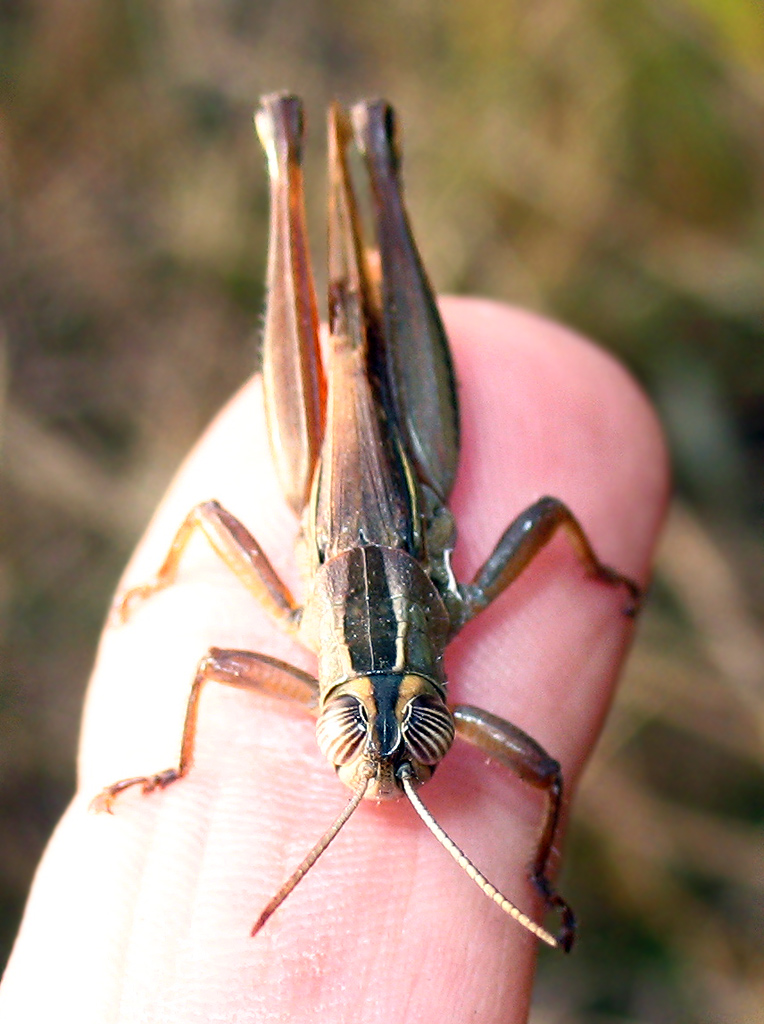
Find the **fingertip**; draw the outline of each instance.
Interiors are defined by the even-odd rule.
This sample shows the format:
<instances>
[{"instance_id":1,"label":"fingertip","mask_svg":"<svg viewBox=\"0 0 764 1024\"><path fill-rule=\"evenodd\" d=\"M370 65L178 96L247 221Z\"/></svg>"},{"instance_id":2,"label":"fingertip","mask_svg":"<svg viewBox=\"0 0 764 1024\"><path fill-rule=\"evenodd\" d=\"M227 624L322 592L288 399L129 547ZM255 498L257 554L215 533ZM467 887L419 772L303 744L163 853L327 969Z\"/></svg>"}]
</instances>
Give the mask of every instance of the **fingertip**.
<instances>
[{"instance_id":1,"label":"fingertip","mask_svg":"<svg viewBox=\"0 0 764 1024\"><path fill-rule=\"evenodd\" d=\"M631 575L645 583L648 567L667 507L670 490L669 457L662 428L647 394L626 367L613 355L575 331L538 314L489 300L448 297L441 304L455 358L463 416L463 443L461 468L452 504L460 519L469 519L478 504L520 508L548 492L564 499L594 523L593 527Z\"/></svg>"}]
</instances>

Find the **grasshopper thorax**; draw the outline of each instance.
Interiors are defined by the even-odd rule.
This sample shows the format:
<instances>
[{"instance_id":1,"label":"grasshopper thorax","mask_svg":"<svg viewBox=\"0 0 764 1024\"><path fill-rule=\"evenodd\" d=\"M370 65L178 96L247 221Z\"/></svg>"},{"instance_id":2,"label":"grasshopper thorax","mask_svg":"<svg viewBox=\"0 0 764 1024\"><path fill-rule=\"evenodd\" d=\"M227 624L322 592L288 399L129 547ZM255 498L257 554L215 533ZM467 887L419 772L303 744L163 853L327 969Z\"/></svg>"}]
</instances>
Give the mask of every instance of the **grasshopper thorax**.
<instances>
[{"instance_id":1,"label":"grasshopper thorax","mask_svg":"<svg viewBox=\"0 0 764 1024\"><path fill-rule=\"evenodd\" d=\"M374 770L364 796L377 800L394 799L403 795L400 773L404 765L408 765L418 783L427 781L450 747L454 737L454 718L445 703L443 692L434 682L419 675L394 673L373 673L348 680L331 689L325 696L317 725L318 746L336 769L341 780L352 789L357 788L360 775Z\"/></svg>"}]
</instances>

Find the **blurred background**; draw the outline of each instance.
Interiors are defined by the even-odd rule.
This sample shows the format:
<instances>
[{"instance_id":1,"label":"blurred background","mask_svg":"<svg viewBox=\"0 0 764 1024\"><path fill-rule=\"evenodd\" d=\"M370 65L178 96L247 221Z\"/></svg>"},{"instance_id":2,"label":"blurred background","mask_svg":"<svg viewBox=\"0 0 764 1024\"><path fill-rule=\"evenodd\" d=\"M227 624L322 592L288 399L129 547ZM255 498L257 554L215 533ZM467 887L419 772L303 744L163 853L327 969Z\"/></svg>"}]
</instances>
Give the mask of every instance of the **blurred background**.
<instances>
[{"instance_id":1,"label":"blurred background","mask_svg":"<svg viewBox=\"0 0 764 1024\"><path fill-rule=\"evenodd\" d=\"M119 572L179 460L216 410L252 370L263 292L267 208L265 173L249 120L258 94L286 87L307 97L313 128L307 154L308 208L318 267L323 253L324 170L323 111L329 99L384 94L399 107L405 138L407 192L425 261L438 291L485 293L548 313L595 337L623 358L658 403L670 438L678 482L653 591L619 700L582 790L569 844L565 891L586 922L574 962L543 956L534 1024L764 1021L764 444L764 6L757 0L388 0L383 4L336 0L0 0L0 171L4 427L2 568L0 574L4 650L0 683L0 959L8 954L38 855L72 791L79 711L99 629Z\"/></svg>"}]
</instances>

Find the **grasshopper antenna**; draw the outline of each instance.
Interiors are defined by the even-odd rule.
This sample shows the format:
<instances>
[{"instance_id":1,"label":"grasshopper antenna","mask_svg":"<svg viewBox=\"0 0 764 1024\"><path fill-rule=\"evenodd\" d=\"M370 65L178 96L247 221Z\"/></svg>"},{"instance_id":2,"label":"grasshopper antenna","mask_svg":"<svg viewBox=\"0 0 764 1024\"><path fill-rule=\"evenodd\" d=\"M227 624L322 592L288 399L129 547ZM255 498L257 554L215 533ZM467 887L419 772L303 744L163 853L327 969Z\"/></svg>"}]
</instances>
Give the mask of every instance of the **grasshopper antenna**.
<instances>
[{"instance_id":1,"label":"grasshopper antenna","mask_svg":"<svg viewBox=\"0 0 764 1024\"><path fill-rule=\"evenodd\" d=\"M253 937L258 933L273 913L285 900L307 873L330 844L357 808L364 797L374 772L373 765L367 764L358 787L344 809L266 906L260 915L251 932Z\"/></svg>"},{"instance_id":2,"label":"grasshopper antenna","mask_svg":"<svg viewBox=\"0 0 764 1024\"><path fill-rule=\"evenodd\" d=\"M411 767L405 764L399 776L407 796L419 816L435 837L472 880L476 883L483 893L523 927L553 948L569 949L569 943L557 938L530 918L498 890L476 867L440 826L418 796L412 782L414 777Z\"/></svg>"}]
</instances>

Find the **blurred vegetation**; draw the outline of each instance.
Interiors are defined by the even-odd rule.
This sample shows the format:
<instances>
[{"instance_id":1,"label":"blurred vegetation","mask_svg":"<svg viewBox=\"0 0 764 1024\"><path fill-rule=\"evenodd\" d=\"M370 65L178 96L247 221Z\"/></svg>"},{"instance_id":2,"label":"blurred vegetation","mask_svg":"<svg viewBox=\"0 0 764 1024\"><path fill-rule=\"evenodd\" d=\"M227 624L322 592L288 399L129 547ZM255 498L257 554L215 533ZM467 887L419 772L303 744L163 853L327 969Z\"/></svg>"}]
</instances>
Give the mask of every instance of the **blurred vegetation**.
<instances>
[{"instance_id":1,"label":"blurred vegetation","mask_svg":"<svg viewBox=\"0 0 764 1024\"><path fill-rule=\"evenodd\" d=\"M675 457L678 491L660 558L655 591L621 695L583 789L571 838L566 890L586 921L575 963L544 957L534 1014L536 1023L764 1021L764 574L764 347L762 340L764 245L764 9L758 0L390 0L380 5L337 0L0 0L0 245L5 381L2 573L4 648L0 694L0 945L7 954L37 856L71 792L79 707L102 618L120 569L176 463L217 408L251 370L263 289L266 220L265 177L249 119L259 93L287 87L307 97L315 125L329 100L382 93L399 107L405 136L409 200L426 261L439 290L488 294L546 311L601 340L629 363L663 411ZM313 131L307 156L308 206L319 258L323 233L323 139Z\"/></svg>"}]
</instances>

